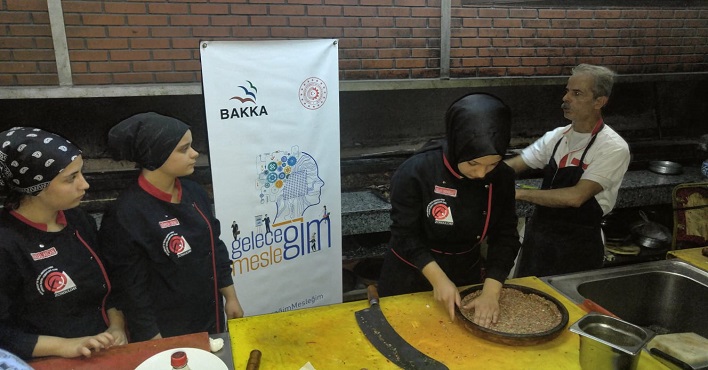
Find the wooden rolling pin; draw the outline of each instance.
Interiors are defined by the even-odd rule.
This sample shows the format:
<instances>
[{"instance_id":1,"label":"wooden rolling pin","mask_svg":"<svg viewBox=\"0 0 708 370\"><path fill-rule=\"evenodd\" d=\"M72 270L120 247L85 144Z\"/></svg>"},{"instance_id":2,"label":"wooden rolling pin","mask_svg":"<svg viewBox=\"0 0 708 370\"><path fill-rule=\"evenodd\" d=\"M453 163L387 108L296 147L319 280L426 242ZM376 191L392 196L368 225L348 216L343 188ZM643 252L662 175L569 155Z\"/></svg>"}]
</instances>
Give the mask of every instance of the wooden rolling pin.
<instances>
[{"instance_id":1,"label":"wooden rolling pin","mask_svg":"<svg viewBox=\"0 0 708 370\"><path fill-rule=\"evenodd\" d=\"M250 355L247 363L246 370L258 370L260 365L261 356L261 352L259 350L255 349L250 352Z\"/></svg>"}]
</instances>

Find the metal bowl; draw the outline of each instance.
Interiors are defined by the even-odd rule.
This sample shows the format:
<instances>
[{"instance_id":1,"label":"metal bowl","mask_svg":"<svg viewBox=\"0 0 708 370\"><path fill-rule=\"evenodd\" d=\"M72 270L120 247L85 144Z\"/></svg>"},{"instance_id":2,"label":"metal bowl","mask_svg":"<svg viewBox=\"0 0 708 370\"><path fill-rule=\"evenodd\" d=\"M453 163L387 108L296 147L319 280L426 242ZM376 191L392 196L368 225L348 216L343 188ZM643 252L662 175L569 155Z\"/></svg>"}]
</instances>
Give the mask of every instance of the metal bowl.
<instances>
[{"instance_id":1,"label":"metal bowl","mask_svg":"<svg viewBox=\"0 0 708 370\"><path fill-rule=\"evenodd\" d=\"M681 165L677 163L669 161L651 161L649 164L649 170L655 173L669 175L674 175L682 173L683 169Z\"/></svg>"},{"instance_id":2,"label":"metal bowl","mask_svg":"<svg viewBox=\"0 0 708 370\"><path fill-rule=\"evenodd\" d=\"M565 306L556 299L550 295L541 291L529 287L504 283L503 288L510 288L515 289L527 294L531 293L540 296L549 301L557 307L561 314L561 322L553 328L544 332L529 334L518 334L506 333L494 330L478 325L466 318L456 305L456 315L470 332L476 336L497 343L515 346L528 346L543 343L551 340L560 335L568 323L569 319L569 315ZM484 285L475 285L461 292L461 298L482 289Z\"/></svg>"},{"instance_id":3,"label":"metal bowl","mask_svg":"<svg viewBox=\"0 0 708 370\"><path fill-rule=\"evenodd\" d=\"M569 330L580 335L580 346L579 355L581 369L637 369L641 350L654 336L654 332L617 318L595 313L589 313L572 325Z\"/></svg>"},{"instance_id":4,"label":"metal bowl","mask_svg":"<svg viewBox=\"0 0 708 370\"><path fill-rule=\"evenodd\" d=\"M643 210L638 212L643 220L635 224L631 229L631 233L635 242L641 246L652 249L666 248L670 245L672 238L672 233L667 227L659 223L651 221Z\"/></svg>"}]
</instances>

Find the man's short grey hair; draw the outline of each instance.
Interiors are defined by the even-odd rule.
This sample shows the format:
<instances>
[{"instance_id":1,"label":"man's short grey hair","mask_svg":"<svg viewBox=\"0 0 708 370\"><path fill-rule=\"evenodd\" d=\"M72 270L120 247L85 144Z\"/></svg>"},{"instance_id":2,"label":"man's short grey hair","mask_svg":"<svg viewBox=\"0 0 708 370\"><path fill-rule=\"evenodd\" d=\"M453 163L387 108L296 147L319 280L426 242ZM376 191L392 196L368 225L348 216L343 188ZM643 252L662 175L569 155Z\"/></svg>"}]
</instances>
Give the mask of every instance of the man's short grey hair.
<instances>
[{"instance_id":1,"label":"man's short grey hair","mask_svg":"<svg viewBox=\"0 0 708 370\"><path fill-rule=\"evenodd\" d=\"M609 97L611 93L616 73L606 67L587 64L580 64L572 69L572 75L584 74L588 74L594 77L595 82L592 91L594 97L599 97L604 96Z\"/></svg>"}]
</instances>

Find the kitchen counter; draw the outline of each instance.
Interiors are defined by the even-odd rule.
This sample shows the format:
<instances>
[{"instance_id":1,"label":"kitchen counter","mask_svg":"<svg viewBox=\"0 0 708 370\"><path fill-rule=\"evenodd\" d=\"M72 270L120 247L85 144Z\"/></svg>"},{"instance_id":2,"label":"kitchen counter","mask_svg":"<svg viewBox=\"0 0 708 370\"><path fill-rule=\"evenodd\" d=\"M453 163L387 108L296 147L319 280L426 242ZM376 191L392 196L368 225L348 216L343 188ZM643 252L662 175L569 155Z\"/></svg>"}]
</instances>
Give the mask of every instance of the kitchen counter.
<instances>
[{"instance_id":1,"label":"kitchen counter","mask_svg":"<svg viewBox=\"0 0 708 370\"><path fill-rule=\"evenodd\" d=\"M261 369L299 369L308 362L316 369L394 369L398 368L377 351L364 336L357 324L354 312L366 308L369 303L365 300L346 303L232 320L228 323L233 349L235 368L245 367L251 350L257 349L262 352ZM579 358L579 336L565 329L557 338L542 344L524 347L501 345L476 337L464 328L460 321L450 322L441 306L435 302L431 291L398 296L381 298L380 305L385 316L396 331L409 343L421 351L452 369L580 369ZM535 277L508 280L508 283L527 286L546 292L557 299L568 309L569 317L568 327L586 313L552 288ZM642 352L639 365L641 369L667 369L647 352Z\"/></svg>"},{"instance_id":2,"label":"kitchen counter","mask_svg":"<svg viewBox=\"0 0 708 370\"><path fill-rule=\"evenodd\" d=\"M708 257L701 254L702 247L698 247L700 248L695 248L671 251L667 253L667 259L678 258L687 262L695 266L704 270L708 271Z\"/></svg>"},{"instance_id":3,"label":"kitchen counter","mask_svg":"<svg viewBox=\"0 0 708 370\"><path fill-rule=\"evenodd\" d=\"M680 184L707 181L702 175L699 167L684 167L683 173L678 175L661 175L646 170L630 171L626 173L619 191L616 209L666 204L672 204L672 192L674 187ZM392 206L380 195L374 191L342 192L342 235L355 235L388 231L390 224L389 212ZM532 213L535 206L526 202L517 202L517 214L521 217L529 217ZM542 179L525 179L516 181L518 184L536 187L540 187Z\"/></svg>"}]
</instances>

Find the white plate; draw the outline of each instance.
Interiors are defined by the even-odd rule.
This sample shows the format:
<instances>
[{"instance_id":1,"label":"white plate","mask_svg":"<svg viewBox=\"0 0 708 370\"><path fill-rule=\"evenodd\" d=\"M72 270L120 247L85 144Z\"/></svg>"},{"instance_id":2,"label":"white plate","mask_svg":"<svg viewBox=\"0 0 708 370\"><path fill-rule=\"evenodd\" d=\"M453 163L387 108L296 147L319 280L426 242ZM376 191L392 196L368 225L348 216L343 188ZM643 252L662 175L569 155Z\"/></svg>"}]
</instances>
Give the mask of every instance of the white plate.
<instances>
[{"instance_id":1,"label":"white plate","mask_svg":"<svg viewBox=\"0 0 708 370\"><path fill-rule=\"evenodd\" d=\"M135 370L171 370L171 354L177 351L183 351L187 354L188 364L191 370L228 370L228 368L224 362L215 355L207 351L195 348L173 348L175 349L166 350L156 354L146 360L138 366Z\"/></svg>"}]
</instances>

